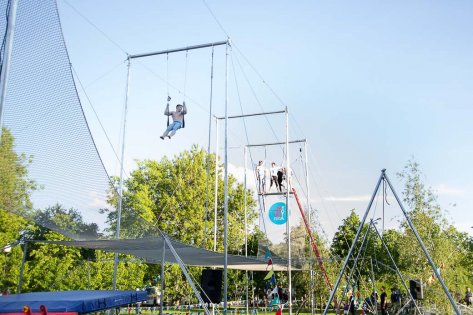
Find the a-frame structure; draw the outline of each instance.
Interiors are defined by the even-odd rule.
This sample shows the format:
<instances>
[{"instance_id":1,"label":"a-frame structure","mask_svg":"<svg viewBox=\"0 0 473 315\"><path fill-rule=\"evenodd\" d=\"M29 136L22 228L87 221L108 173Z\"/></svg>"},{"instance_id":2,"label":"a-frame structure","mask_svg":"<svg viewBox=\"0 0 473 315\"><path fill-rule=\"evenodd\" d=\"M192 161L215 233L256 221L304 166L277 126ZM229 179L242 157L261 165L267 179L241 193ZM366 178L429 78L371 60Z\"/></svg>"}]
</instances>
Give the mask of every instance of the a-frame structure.
<instances>
[{"instance_id":1,"label":"a-frame structure","mask_svg":"<svg viewBox=\"0 0 473 315\"><path fill-rule=\"evenodd\" d=\"M457 315L461 314L456 303L445 284L436 265L433 261L418 232L403 205L386 173L386 169L383 169L375 187L374 193L372 195L367 208L361 221L354 239L344 263L335 283L333 289L330 294L329 299L326 304L323 315L327 314L329 308L331 303L332 302L343 275L345 271L349 260L353 253L356 243L357 243L366 220L378 191L382 182L387 184L392 192L409 226L413 232L427 259L432 268L433 272L440 283L454 310ZM370 223L370 227L375 225Z\"/></svg>"}]
</instances>

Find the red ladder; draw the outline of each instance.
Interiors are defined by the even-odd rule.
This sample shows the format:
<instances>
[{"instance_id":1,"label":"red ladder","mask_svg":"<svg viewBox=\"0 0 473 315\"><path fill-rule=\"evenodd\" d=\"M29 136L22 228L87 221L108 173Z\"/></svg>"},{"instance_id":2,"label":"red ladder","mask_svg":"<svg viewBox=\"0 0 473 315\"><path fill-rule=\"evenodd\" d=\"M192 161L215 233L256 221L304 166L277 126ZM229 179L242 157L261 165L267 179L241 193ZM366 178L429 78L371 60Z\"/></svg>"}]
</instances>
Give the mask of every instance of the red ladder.
<instances>
[{"instance_id":1,"label":"red ladder","mask_svg":"<svg viewBox=\"0 0 473 315\"><path fill-rule=\"evenodd\" d=\"M301 204L295 189L293 188L292 187L292 191L294 195L300 211L302 217L307 231L311 240L311 244L312 250L314 253L317 259L320 268L324 277L325 282L330 289L331 290L333 289L324 267L322 258L314 240L309 224L306 218Z\"/></svg>"}]
</instances>

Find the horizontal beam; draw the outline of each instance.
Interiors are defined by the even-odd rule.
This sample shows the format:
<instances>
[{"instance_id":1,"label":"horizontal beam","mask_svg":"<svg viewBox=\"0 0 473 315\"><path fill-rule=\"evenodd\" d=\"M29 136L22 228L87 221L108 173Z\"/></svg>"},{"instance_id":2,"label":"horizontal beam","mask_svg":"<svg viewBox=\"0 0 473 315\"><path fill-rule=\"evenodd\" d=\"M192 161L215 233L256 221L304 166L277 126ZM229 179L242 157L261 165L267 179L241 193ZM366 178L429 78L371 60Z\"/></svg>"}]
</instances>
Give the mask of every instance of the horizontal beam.
<instances>
[{"instance_id":1,"label":"horizontal beam","mask_svg":"<svg viewBox=\"0 0 473 315\"><path fill-rule=\"evenodd\" d=\"M285 109L280 111L276 111L259 113L249 114L240 115L228 116L228 119L237 118L241 118L253 116L267 115L274 114L286 113ZM216 119L221 120L225 119L225 117L217 117L215 116Z\"/></svg>"},{"instance_id":2,"label":"horizontal beam","mask_svg":"<svg viewBox=\"0 0 473 315\"><path fill-rule=\"evenodd\" d=\"M284 145L287 143L285 142L277 142L273 143L269 143L257 144L251 144L245 146L247 147L256 147L265 146L280 145ZM302 139L298 140L295 140L287 142L290 144L295 143L299 143L306 142L306 139Z\"/></svg>"},{"instance_id":3,"label":"horizontal beam","mask_svg":"<svg viewBox=\"0 0 473 315\"><path fill-rule=\"evenodd\" d=\"M128 56L130 59L139 58L158 55L165 54L173 53L177 52L186 51L205 48L223 45L229 44L229 40L225 41L221 41L212 43L197 45L180 48L166 50L154 52L139 54L130 55Z\"/></svg>"},{"instance_id":4,"label":"horizontal beam","mask_svg":"<svg viewBox=\"0 0 473 315\"><path fill-rule=\"evenodd\" d=\"M285 195L288 193L286 192L279 192L271 193L267 192L269 193L260 193L258 194L264 196L271 195ZM295 194L292 192L290 192L290 194Z\"/></svg>"}]
</instances>

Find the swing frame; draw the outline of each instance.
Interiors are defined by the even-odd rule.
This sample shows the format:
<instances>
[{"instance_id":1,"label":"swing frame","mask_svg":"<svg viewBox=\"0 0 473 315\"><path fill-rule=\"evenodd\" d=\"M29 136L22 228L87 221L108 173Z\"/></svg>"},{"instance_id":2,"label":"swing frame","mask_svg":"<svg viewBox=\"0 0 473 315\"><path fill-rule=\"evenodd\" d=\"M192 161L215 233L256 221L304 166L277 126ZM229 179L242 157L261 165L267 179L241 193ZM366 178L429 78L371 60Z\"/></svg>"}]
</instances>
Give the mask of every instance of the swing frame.
<instances>
[{"instance_id":1,"label":"swing frame","mask_svg":"<svg viewBox=\"0 0 473 315\"><path fill-rule=\"evenodd\" d=\"M117 219L116 238L120 239L120 228L122 205L123 188L124 168L125 139L129 90L131 60L146 57L159 55L205 48L226 45L226 67L225 90L225 112L227 117L228 99L228 56L231 45L229 37L227 40L205 44L183 47L184 48L171 49L147 53L128 55L126 60L127 62L127 73L123 120L122 137L121 159L120 172L120 181L118 191L119 196L117 211ZM227 313L227 270L228 244L227 246L228 232L228 171L226 165L224 182L225 190L225 197L224 212L225 216L224 237L224 311L224 315ZM114 260L113 289L116 289L116 280L118 272L118 255L116 252ZM161 305L160 314L163 314L163 305ZM226 121L226 130L227 132L227 118Z\"/></svg>"}]
</instances>

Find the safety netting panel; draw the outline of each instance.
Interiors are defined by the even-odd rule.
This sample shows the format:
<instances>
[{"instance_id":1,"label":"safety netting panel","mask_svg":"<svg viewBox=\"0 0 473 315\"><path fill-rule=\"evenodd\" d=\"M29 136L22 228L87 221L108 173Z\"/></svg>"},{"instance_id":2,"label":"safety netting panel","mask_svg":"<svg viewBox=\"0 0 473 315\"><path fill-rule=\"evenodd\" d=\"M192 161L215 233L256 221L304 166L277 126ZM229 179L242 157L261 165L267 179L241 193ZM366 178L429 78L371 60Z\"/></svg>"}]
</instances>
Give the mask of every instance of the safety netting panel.
<instances>
[{"instance_id":1,"label":"safety netting panel","mask_svg":"<svg viewBox=\"0 0 473 315\"><path fill-rule=\"evenodd\" d=\"M27 166L29 179L35 182L36 188L31 194L32 207L14 208L7 209L32 219L41 225L59 232L75 239L91 239L99 237L113 237L115 227L116 209L107 202L111 186L111 181L102 163L84 115L71 70L70 62L63 36L56 2L52 0L18 1L18 5L10 71L6 101L4 107L4 130L12 135L14 148L17 155L24 155L23 165L31 156L31 163ZM0 12L7 12L9 2L1 1ZM2 17L0 33L5 35L6 19ZM1 168L3 177L7 176L5 168Z\"/></svg>"}]
</instances>

